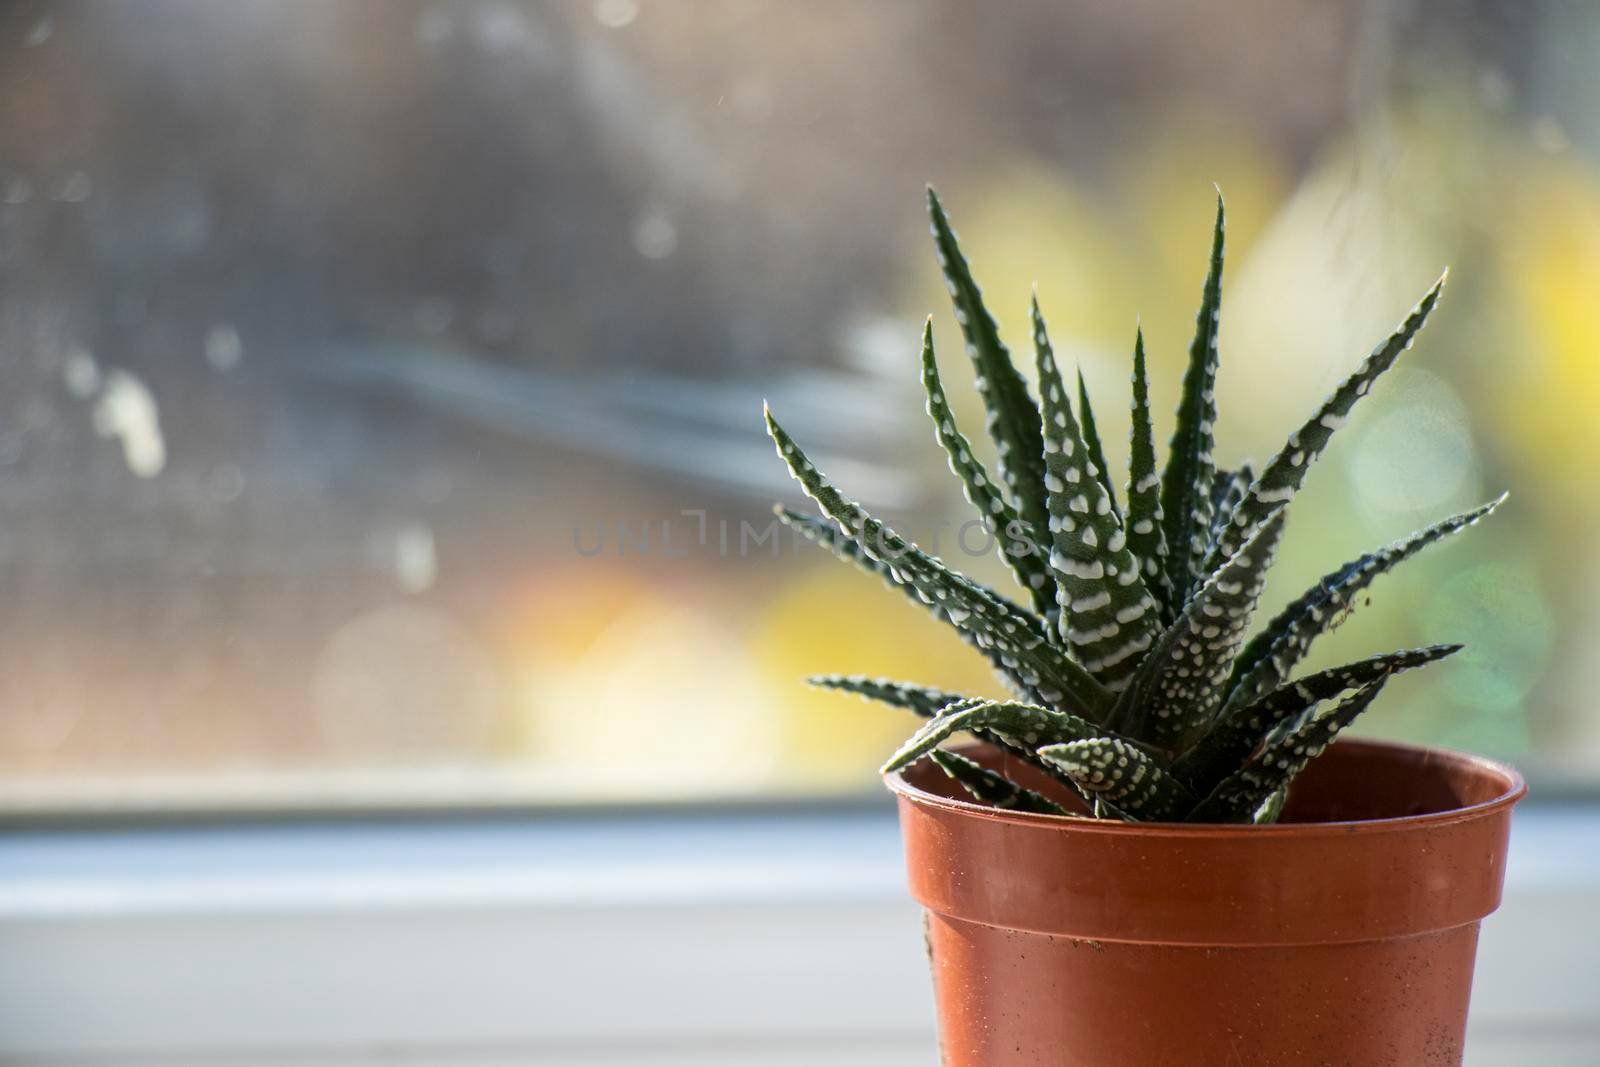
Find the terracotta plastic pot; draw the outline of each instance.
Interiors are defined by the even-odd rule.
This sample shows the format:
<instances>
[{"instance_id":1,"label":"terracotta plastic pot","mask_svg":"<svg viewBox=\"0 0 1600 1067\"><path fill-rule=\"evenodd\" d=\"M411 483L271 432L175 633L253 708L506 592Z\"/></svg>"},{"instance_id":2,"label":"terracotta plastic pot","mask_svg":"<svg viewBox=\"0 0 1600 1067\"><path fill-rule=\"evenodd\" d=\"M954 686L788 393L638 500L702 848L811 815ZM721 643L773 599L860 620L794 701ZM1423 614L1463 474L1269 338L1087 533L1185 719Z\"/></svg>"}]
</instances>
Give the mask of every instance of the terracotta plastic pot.
<instances>
[{"instance_id":1,"label":"terracotta plastic pot","mask_svg":"<svg viewBox=\"0 0 1600 1067\"><path fill-rule=\"evenodd\" d=\"M913 896L925 907L944 1067L1293 1067L1414 1067L1460 1064L1479 922L1500 902L1511 809L1527 789L1514 770L1467 755L1364 740L1340 740L1301 774L1293 788L1281 823L1269 826L1139 824L1002 812L962 800L958 786L926 761L887 779L898 800ZM1061 799L1053 783L1003 753L976 744L963 752Z\"/></svg>"}]
</instances>

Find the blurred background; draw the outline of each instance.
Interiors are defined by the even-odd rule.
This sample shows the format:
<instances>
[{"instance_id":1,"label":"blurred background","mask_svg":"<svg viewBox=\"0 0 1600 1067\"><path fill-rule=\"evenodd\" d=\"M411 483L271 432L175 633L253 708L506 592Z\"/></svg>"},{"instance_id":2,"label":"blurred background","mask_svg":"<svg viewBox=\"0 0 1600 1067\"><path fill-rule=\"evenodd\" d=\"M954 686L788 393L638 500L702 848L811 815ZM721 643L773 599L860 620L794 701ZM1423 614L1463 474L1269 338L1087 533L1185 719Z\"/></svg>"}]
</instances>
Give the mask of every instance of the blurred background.
<instances>
[{"instance_id":1,"label":"blurred background","mask_svg":"<svg viewBox=\"0 0 1600 1067\"><path fill-rule=\"evenodd\" d=\"M994 562L957 553L952 535L969 516L923 416L915 359L921 318L933 311L947 380L972 428L981 417L927 236L922 185L940 188L991 305L1015 347L1034 281L1057 343L1088 376L1114 463L1124 460L1128 362L1136 321L1146 333L1164 442L1202 278L1216 182L1229 201L1218 462L1262 461L1449 265L1447 297L1419 343L1362 407L1308 481L1263 610L1273 610L1335 564L1509 488L1512 500L1491 522L1384 579L1311 666L1409 644L1461 639L1462 656L1393 685L1365 730L1511 757L1544 782L1600 783L1599 634L1600 419L1600 9L1567 3L1010 2L1000 11L950 0L443 2L9 3L0 17L0 805L7 809L572 803L859 793L910 722L898 713L803 688L808 672L859 671L991 692L985 665L900 597L812 548L769 533L771 502L795 496L760 427L763 397L848 491L981 575L1004 582Z\"/></svg>"}]
</instances>

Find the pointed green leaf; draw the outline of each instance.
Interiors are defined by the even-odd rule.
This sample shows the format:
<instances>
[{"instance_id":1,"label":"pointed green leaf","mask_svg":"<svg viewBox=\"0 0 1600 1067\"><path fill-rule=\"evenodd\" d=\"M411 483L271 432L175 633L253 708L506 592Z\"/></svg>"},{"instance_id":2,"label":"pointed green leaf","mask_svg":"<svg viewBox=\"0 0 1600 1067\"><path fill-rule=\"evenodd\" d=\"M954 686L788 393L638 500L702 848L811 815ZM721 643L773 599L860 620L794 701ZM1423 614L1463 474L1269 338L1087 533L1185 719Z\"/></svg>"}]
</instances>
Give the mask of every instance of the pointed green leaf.
<instances>
[{"instance_id":1,"label":"pointed green leaf","mask_svg":"<svg viewBox=\"0 0 1600 1067\"><path fill-rule=\"evenodd\" d=\"M1103 798L1129 816L1142 821L1178 821L1194 806L1196 797L1175 778L1163 771L1152 758L1129 743L1117 738L1097 737L1040 748L1038 754L1070 776L1081 788L1097 798Z\"/></svg>"},{"instance_id":2,"label":"pointed green leaf","mask_svg":"<svg viewBox=\"0 0 1600 1067\"><path fill-rule=\"evenodd\" d=\"M1379 376L1389 369L1404 350L1409 349L1437 302L1447 276L1447 271L1411 310L1402 324L1332 393L1317 412L1293 433L1251 486L1209 554L1206 565L1213 568L1230 555L1260 523L1287 503L1299 489L1310 466L1322 454L1335 431L1343 426L1351 410Z\"/></svg>"},{"instance_id":3,"label":"pointed green leaf","mask_svg":"<svg viewBox=\"0 0 1600 1067\"><path fill-rule=\"evenodd\" d=\"M998 450L1001 474L1017 512L1035 529L1042 530L1048 520L1044 510L1042 439L1039 411L1000 337L995 321L984 306L981 295L936 193L928 188L928 207L937 255L977 377L976 383L988 412L988 430Z\"/></svg>"},{"instance_id":4,"label":"pointed green leaf","mask_svg":"<svg viewBox=\"0 0 1600 1067\"><path fill-rule=\"evenodd\" d=\"M1030 308L1045 421L1044 454L1047 466L1045 479L1052 549L1049 562L1056 576L1059 631L1080 663L1114 692L1122 688L1161 629L1158 611L1139 574L1139 563L1127 547L1125 536L1100 480L1068 401L1036 298Z\"/></svg>"},{"instance_id":5,"label":"pointed green leaf","mask_svg":"<svg viewBox=\"0 0 1600 1067\"><path fill-rule=\"evenodd\" d=\"M1043 707L1014 702L979 702L960 702L943 710L934 718L920 727L883 766L882 773L889 773L902 768L925 756L953 734L960 731L980 731L999 737L1009 745L1031 751L1039 746L1096 736L1099 728L1081 717Z\"/></svg>"},{"instance_id":6,"label":"pointed green leaf","mask_svg":"<svg viewBox=\"0 0 1600 1067\"><path fill-rule=\"evenodd\" d=\"M1183 604L1203 579L1211 525L1211 490L1214 467L1215 380L1219 361L1218 340L1224 248L1224 206L1219 192L1209 268L1197 320L1168 459L1162 478L1161 499L1168 556L1168 573L1177 606Z\"/></svg>"},{"instance_id":7,"label":"pointed green leaf","mask_svg":"<svg viewBox=\"0 0 1600 1067\"><path fill-rule=\"evenodd\" d=\"M1222 686L1262 589L1285 523L1282 511L1269 520L1246 545L1200 588L1152 651L1133 686L1119 702L1109 723L1121 732L1166 749L1182 749L1186 738L1207 724L1222 701Z\"/></svg>"},{"instance_id":8,"label":"pointed green leaf","mask_svg":"<svg viewBox=\"0 0 1600 1067\"><path fill-rule=\"evenodd\" d=\"M1211 498L1213 515L1210 537L1210 542L1214 545L1238 504L1243 498L1253 480L1253 471L1248 463L1234 470L1218 470L1214 476Z\"/></svg>"},{"instance_id":9,"label":"pointed green leaf","mask_svg":"<svg viewBox=\"0 0 1600 1067\"><path fill-rule=\"evenodd\" d=\"M1111 694L1086 671L1046 642L1041 621L987 588L946 567L838 492L767 411L767 429L793 477L845 537L853 541L867 557L886 566L895 581L912 585L925 604L940 606L953 625L972 635L979 645L994 652L1005 669L1050 705L1070 707L1094 718L1108 707Z\"/></svg>"},{"instance_id":10,"label":"pointed green leaf","mask_svg":"<svg viewBox=\"0 0 1600 1067\"><path fill-rule=\"evenodd\" d=\"M873 574L926 610L937 620L950 626L962 641L986 659L1006 687L1025 700L1048 703L1046 694L1058 695L1055 691L1038 687L1038 673L1021 668L1018 658L984 637L981 623L965 618L959 622L945 609L948 602L930 596L903 571L897 571L887 563L871 558L855 540L844 536L834 524L824 518L797 513L780 507L775 509L780 521L831 552Z\"/></svg>"},{"instance_id":11,"label":"pointed green leaf","mask_svg":"<svg viewBox=\"0 0 1600 1067\"><path fill-rule=\"evenodd\" d=\"M863 676L825 675L807 679L809 684L822 688L859 695L867 699L911 711L925 718L932 718L959 705L971 707L984 703L983 699L920 686ZM972 726L969 731L976 737L1037 767L1076 789L1072 783L1038 758L1031 746L1014 744L992 731Z\"/></svg>"},{"instance_id":12,"label":"pointed green leaf","mask_svg":"<svg viewBox=\"0 0 1600 1067\"><path fill-rule=\"evenodd\" d=\"M934 351L931 318L923 333L921 360L927 411L935 426L936 439L946 452L952 470L962 481L967 499L974 505L998 544L1002 560L1007 563L1018 582L1029 594L1035 610L1042 616L1055 606L1055 586L1041 547L1043 542L1037 532L1013 509L972 450L969 440L958 428L941 382Z\"/></svg>"},{"instance_id":13,"label":"pointed green leaf","mask_svg":"<svg viewBox=\"0 0 1600 1067\"><path fill-rule=\"evenodd\" d=\"M1172 765L1171 772L1197 792L1208 793L1225 776L1238 768L1262 742L1271 730L1319 703L1350 689L1361 688L1373 681L1432 663L1459 651L1460 645L1446 644L1386 653L1323 671L1287 683L1247 704L1227 706L1204 736Z\"/></svg>"},{"instance_id":14,"label":"pointed green leaf","mask_svg":"<svg viewBox=\"0 0 1600 1067\"><path fill-rule=\"evenodd\" d=\"M1002 775L986 768L960 754L943 750L935 750L930 755L931 760L966 789L975 799L997 809L1060 815L1069 814L1065 808L1041 794L1018 785Z\"/></svg>"},{"instance_id":15,"label":"pointed green leaf","mask_svg":"<svg viewBox=\"0 0 1600 1067\"><path fill-rule=\"evenodd\" d=\"M931 718L942 709L957 702L978 699L933 688L862 675L816 675L807 679L807 684L815 687L854 694L864 698L911 711L924 718Z\"/></svg>"},{"instance_id":16,"label":"pointed green leaf","mask_svg":"<svg viewBox=\"0 0 1600 1067\"><path fill-rule=\"evenodd\" d=\"M1123 516L1119 508L1112 478L1106 459L1082 371L1080 366L1077 371L1078 405L1078 419L1089 460L1098 472L1097 477L1105 491L1112 512L1121 524Z\"/></svg>"},{"instance_id":17,"label":"pointed green leaf","mask_svg":"<svg viewBox=\"0 0 1600 1067\"><path fill-rule=\"evenodd\" d=\"M1244 647L1234 664L1228 686L1228 703L1235 707L1252 701L1284 681L1316 638L1355 606L1355 597L1379 577L1424 548L1475 524L1494 510L1506 498L1504 494L1496 500L1443 521L1384 548L1351 561L1326 576L1289 605Z\"/></svg>"},{"instance_id":18,"label":"pointed green leaf","mask_svg":"<svg viewBox=\"0 0 1600 1067\"><path fill-rule=\"evenodd\" d=\"M1284 787L1375 699L1388 678L1383 675L1354 692L1326 714L1308 719L1292 732L1266 747L1237 771L1225 778L1190 814L1187 821L1201 823L1249 822L1274 792Z\"/></svg>"},{"instance_id":19,"label":"pointed green leaf","mask_svg":"<svg viewBox=\"0 0 1600 1067\"><path fill-rule=\"evenodd\" d=\"M1273 824L1279 820L1287 800L1289 789L1285 786L1274 791L1268 799L1256 810L1250 821L1258 825Z\"/></svg>"},{"instance_id":20,"label":"pointed green leaf","mask_svg":"<svg viewBox=\"0 0 1600 1067\"><path fill-rule=\"evenodd\" d=\"M888 585L931 613L935 619L951 626L963 642L985 658L1005 685L1019 696L1030 701L1044 700L1038 690L1025 684L1017 672L1006 666L1000 651L992 646L980 643L971 631L955 624L939 601L928 603L915 585L894 572L888 564L870 558L855 541L842 535L834 524L825 518L801 513L779 506L773 510L782 523L835 555L879 577Z\"/></svg>"},{"instance_id":21,"label":"pointed green leaf","mask_svg":"<svg viewBox=\"0 0 1600 1067\"><path fill-rule=\"evenodd\" d=\"M1136 334L1132 388L1129 480L1126 489L1128 503L1126 530L1127 544L1140 564L1145 584L1159 604L1163 620L1171 622L1182 605L1177 602L1168 577L1167 550L1160 499L1160 477L1156 471L1153 425L1150 410L1145 355L1141 329Z\"/></svg>"}]
</instances>

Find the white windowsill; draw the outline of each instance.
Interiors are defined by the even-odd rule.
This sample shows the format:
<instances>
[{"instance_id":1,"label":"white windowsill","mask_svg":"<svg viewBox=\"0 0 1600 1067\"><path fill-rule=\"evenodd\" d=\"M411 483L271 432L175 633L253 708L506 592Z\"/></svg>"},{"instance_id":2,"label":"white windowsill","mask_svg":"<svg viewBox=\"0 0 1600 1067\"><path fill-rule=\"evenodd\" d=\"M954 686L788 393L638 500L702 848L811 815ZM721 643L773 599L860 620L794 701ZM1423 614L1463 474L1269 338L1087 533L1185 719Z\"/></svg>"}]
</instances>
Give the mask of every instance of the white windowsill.
<instances>
[{"instance_id":1,"label":"white windowsill","mask_svg":"<svg viewBox=\"0 0 1600 1067\"><path fill-rule=\"evenodd\" d=\"M905 896L893 809L882 805L859 810L457 819L14 832L0 841L0 1063L23 1065L354 1065L406 1062L478 1067L514 1063L707 1065L889 1067L932 1063L931 1008L915 908ZM1550 1067L1600 1062L1600 838L1600 807L1526 805L1517 816L1505 905L1484 927L1471 1027L1469 1067L1534 1063Z\"/></svg>"}]
</instances>

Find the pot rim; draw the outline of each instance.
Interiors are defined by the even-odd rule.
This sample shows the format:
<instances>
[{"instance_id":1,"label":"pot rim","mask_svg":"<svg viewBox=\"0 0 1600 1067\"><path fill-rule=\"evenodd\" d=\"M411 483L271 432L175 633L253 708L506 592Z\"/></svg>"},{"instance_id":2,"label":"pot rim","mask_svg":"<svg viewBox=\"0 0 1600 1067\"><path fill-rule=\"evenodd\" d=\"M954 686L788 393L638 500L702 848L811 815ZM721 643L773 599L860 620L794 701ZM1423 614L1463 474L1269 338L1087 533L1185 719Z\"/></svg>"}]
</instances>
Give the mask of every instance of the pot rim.
<instances>
[{"instance_id":1,"label":"pot rim","mask_svg":"<svg viewBox=\"0 0 1600 1067\"><path fill-rule=\"evenodd\" d=\"M1446 761L1473 772L1499 777L1506 785L1499 794L1489 800L1437 812L1372 819L1270 824L1234 823L1128 822L1083 816L1005 811L971 801L941 796L911 784L900 770L883 776L888 790L921 806L944 809L970 817L1037 827L1058 827L1084 833L1190 839L1199 838L1225 839L1252 836L1333 836L1408 831L1474 820L1511 808L1526 795L1528 788L1523 775L1505 763L1455 749L1368 738L1337 739L1335 746L1414 754L1426 760Z\"/></svg>"}]
</instances>

